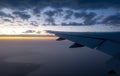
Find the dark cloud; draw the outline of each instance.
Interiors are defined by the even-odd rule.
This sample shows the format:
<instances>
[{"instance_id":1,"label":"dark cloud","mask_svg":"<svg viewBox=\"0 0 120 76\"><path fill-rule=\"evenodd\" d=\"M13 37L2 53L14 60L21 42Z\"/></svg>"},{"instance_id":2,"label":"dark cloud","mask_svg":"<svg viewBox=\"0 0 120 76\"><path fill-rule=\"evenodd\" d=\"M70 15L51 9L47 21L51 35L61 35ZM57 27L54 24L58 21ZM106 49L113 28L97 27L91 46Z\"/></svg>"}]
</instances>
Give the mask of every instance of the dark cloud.
<instances>
[{"instance_id":1,"label":"dark cloud","mask_svg":"<svg viewBox=\"0 0 120 76\"><path fill-rule=\"evenodd\" d=\"M80 18L84 15L81 15L84 13L76 12L78 13L74 13L74 17L76 18Z\"/></svg>"},{"instance_id":2,"label":"dark cloud","mask_svg":"<svg viewBox=\"0 0 120 76\"><path fill-rule=\"evenodd\" d=\"M81 17L80 16L80 13L74 13L74 17L77 18Z\"/></svg>"},{"instance_id":3,"label":"dark cloud","mask_svg":"<svg viewBox=\"0 0 120 76\"><path fill-rule=\"evenodd\" d=\"M99 15L101 16L96 16L98 17L94 18L93 22L95 23L93 24L101 24L101 22L104 18L104 16L103 15Z\"/></svg>"},{"instance_id":4,"label":"dark cloud","mask_svg":"<svg viewBox=\"0 0 120 76\"><path fill-rule=\"evenodd\" d=\"M10 14L7 14L6 17L11 18L13 20L16 18Z\"/></svg>"},{"instance_id":5,"label":"dark cloud","mask_svg":"<svg viewBox=\"0 0 120 76\"><path fill-rule=\"evenodd\" d=\"M6 22L8 22L12 23L13 22L9 19L2 19Z\"/></svg>"},{"instance_id":6,"label":"dark cloud","mask_svg":"<svg viewBox=\"0 0 120 76\"><path fill-rule=\"evenodd\" d=\"M26 30L26 31L22 33L34 33L36 31L32 30Z\"/></svg>"},{"instance_id":7,"label":"dark cloud","mask_svg":"<svg viewBox=\"0 0 120 76\"><path fill-rule=\"evenodd\" d=\"M14 16L13 16L10 14L6 14L5 12L1 11L0 12L0 17L2 18L6 17L11 19L14 20Z\"/></svg>"},{"instance_id":8,"label":"dark cloud","mask_svg":"<svg viewBox=\"0 0 120 76\"><path fill-rule=\"evenodd\" d=\"M102 16L97 17L97 14L95 12L91 12L89 13L85 11L82 10L93 9L98 9L96 10L102 9L111 8L118 9L119 11L120 7L120 0L0 0L0 8L8 8L15 9L15 13L14 11L13 14L7 14L1 11L0 12L0 16L1 18L5 17L10 18L13 20L17 17L18 17L24 20L29 20L30 17L31 19L31 15L28 14L28 12L32 13L31 12L31 11L26 12L20 12L28 9L31 9L32 10L33 15L34 15L39 18L37 19L40 20L42 8L43 10L44 8L49 6L56 9L54 11L52 10L44 12L43 13L48 17L45 20L45 21L47 24L48 25L54 25L58 23L55 23L55 18L60 17L64 17L65 20L71 19L72 15L75 19L79 19L80 18L84 20L84 22L82 23L78 23L71 21L70 23L66 22L71 25L75 24L73 25L77 25L80 24L78 25L84 24L89 25L90 23L90 25L94 24L99 23L98 21L102 19ZM112 23L110 24L120 23L119 19L119 14L115 15L113 15L105 18L101 23ZM36 26L38 26L38 23L34 22L32 22L29 24ZM84 11L82 12L76 12L73 10L78 9L81 11ZM73 8L68 10L63 9L64 7L71 8ZM65 24L67 23L63 23L61 24Z\"/></svg>"},{"instance_id":9,"label":"dark cloud","mask_svg":"<svg viewBox=\"0 0 120 76\"><path fill-rule=\"evenodd\" d=\"M35 21L31 21L31 23L30 24L34 26L39 26L39 24Z\"/></svg>"},{"instance_id":10,"label":"dark cloud","mask_svg":"<svg viewBox=\"0 0 120 76\"><path fill-rule=\"evenodd\" d=\"M94 24L98 21L97 20L101 19L99 17L95 18L97 15L95 12L92 12L88 13L84 11L82 12L80 12L74 13L74 17L78 19L78 18L82 18L84 20L84 24L89 25Z\"/></svg>"},{"instance_id":11,"label":"dark cloud","mask_svg":"<svg viewBox=\"0 0 120 76\"><path fill-rule=\"evenodd\" d=\"M66 10L66 12L65 10L66 14L65 19L67 19L65 20L70 19L74 12L71 10Z\"/></svg>"},{"instance_id":12,"label":"dark cloud","mask_svg":"<svg viewBox=\"0 0 120 76\"><path fill-rule=\"evenodd\" d=\"M54 16L63 16L63 12L64 12L62 8L55 8L57 9L50 11L52 10L44 12L44 14L50 17L51 15L51 17Z\"/></svg>"},{"instance_id":13,"label":"dark cloud","mask_svg":"<svg viewBox=\"0 0 120 76\"><path fill-rule=\"evenodd\" d=\"M99 22L102 18L103 20L103 16L99 15L99 16L94 12L89 12L89 13L85 11L81 12L75 12L71 13L71 16L70 14L68 18L69 20L72 15L76 18L74 19L82 19L84 21L82 22L77 22L71 21L68 23L64 23L64 22L60 24L67 26L66 25L68 26L69 25L78 25L76 26L81 25L88 25L99 24L101 22Z\"/></svg>"},{"instance_id":14,"label":"dark cloud","mask_svg":"<svg viewBox=\"0 0 120 76\"><path fill-rule=\"evenodd\" d=\"M88 25L95 24L96 20L94 18L97 14L93 12L91 12L87 14L85 12L85 14L83 18L84 18L84 24Z\"/></svg>"},{"instance_id":15,"label":"dark cloud","mask_svg":"<svg viewBox=\"0 0 120 76\"><path fill-rule=\"evenodd\" d=\"M88 12L82 11L82 12L74 13L74 17L77 18L82 18L86 19L92 15L87 13Z\"/></svg>"},{"instance_id":16,"label":"dark cloud","mask_svg":"<svg viewBox=\"0 0 120 76\"><path fill-rule=\"evenodd\" d=\"M41 31L31 30L26 30L25 32L21 32L24 33L33 34L31 33L41 34Z\"/></svg>"},{"instance_id":17,"label":"dark cloud","mask_svg":"<svg viewBox=\"0 0 120 76\"><path fill-rule=\"evenodd\" d=\"M31 16L25 12L22 12L16 11L14 12L13 13L13 14L19 17L24 20L28 20Z\"/></svg>"},{"instance_id":18,"label":"dark cloud","mask_svg":"<svg viewBox=\"0 0 120 76\"><path fill-rule=\"evenodd\" d=\"M47 22L47 25L55 25L55 19L52 17L56 15L55 14L58 12L56 11L47 11L43 13L49 17L45 19L45 22Z\"/></svg>"},{"instance_id":19,"label":"dark cloud","mask_svg":"<svg viewBox=\"0 0 120 76\"><path fill-rule=\"evenodd\" d=\"M80 9L94 9L98 8L96 9L101 8L109 8L111 7L116 8L120 8L120 0L0 0L0 6L3 7L18 8L27 8L36 7L34 6L41 8L43 8L47 6L56 7L54 8L66 7Z\"/></svg>"},{"instance_id":20,"label":"dark cloud","mask_svg":"<svg viewBox=\"0 0 120 76\"><path fill-rule=\"evenodd\" d=\"M109 24L120 24L120 13L117 13L117 14L109 16L104 19L103 19L102 23Z\"/></svg>"},{"instance_id":21,"label":"dark cloud","mask_svg":"<svg viewBox=\"0 0 120 76\"><path fill-rule=\"evenodd\" d=\"M55 10L59 13L63 12L63 9L59 8Z\"/></svg>"},{"instance_id":22,"label":"dark cloud","mask_svg":"<svg viewBox=\"0 0 120 76\"><path fill-rule=\"evenodd\" d=\"M49 17L53 17L56 13L56 11L47 11L43 13Z\"/></svg>"},{"instance_id":23,"label":"dark cloud","mask_svg":"<svg viewBox=\"0 0 120 76\"><path fill-rule=\"evenodd\" d=\"M36 7L36 8L33 9L33 14L35 15L39 15L41 11L40 10L40 9Z\"/></svg>"},{"instance_id":24,"label":"dark cloud","mask_svg":"<svg viewBox=\"0 0 120 76\"><path fill-rule=\"evenodd\" d=\"M7 14L1 11L0 12L0 17L6 17L7 15Z\"/></svg>"},{"instance_id":25,"label":"dark cloud","mask_svg":"<svg viewBox=\"0 0 120 76\"><path fill-rule=\"evenodd\" d=\"M46 17L45 22L48 23L43 25L56 25L55 22L54 18L50 17L48 18L47 19Z\"/></svg>"},{"instance_id":26,"label":"dark cloud","mask_svg":"<svg viewBox=\"0 0 120 76\"><path fill-rule=\"evenodd\" d=\"M68 23L61 23L62 26L77 26L84 25L82 23L72 22Z\"/></svg>"}]
</instances>

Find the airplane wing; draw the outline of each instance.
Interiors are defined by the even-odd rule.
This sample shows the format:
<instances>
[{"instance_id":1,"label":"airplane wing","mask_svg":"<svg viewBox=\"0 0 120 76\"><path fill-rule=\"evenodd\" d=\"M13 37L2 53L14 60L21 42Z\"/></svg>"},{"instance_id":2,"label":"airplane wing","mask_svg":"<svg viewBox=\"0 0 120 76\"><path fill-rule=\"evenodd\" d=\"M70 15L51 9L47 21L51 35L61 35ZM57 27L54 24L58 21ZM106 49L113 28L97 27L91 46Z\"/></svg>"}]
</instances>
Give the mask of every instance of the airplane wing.
<instances>
[{"instance_id":1,"label":"airplane wing","mask_svg":"<svg viewBox=\"0 0 120 76\"><path fill-rule=\"evenodd\" d=\"M47 32L55 34L56 36L61 37L57 39L58 41L67 39L73 42L76 42L71 46L70 47L70 48L81 47L86 46L90 48L99 50L103 52L112 56L114 57L112 58L108 61L107 62L107 66L112 69L113 72L115 70L118 74L119 76L120 74L120 32L71 32L55 31L47 31ZM110 71L108 73L112 71L110 69Z\"/></svg>"},{"instance_id":2,"label":"airplane wing","mask_svg":"<svg viewBox=\"0 0 120 76\"><path fill-rule=\"evenodd\" d=\"M120 60L120 32L69 32L53 31L48 31L46 32L52 33L61 38L56 39L59 40L57 41L67 39L73 42L76 42L71 46L70 47L70 48L79 47L77 46L81 47L86 46L90 48L96 49L108 54L111 55L116 58Z\"/></svg>"}]
</instances>

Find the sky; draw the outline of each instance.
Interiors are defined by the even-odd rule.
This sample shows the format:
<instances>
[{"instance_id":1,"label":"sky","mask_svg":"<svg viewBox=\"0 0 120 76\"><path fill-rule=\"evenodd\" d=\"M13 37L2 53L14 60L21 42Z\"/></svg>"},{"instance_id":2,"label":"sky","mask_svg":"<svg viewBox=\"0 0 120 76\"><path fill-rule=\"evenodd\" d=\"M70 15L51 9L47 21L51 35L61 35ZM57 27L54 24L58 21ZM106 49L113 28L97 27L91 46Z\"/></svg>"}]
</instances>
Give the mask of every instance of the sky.
<instances>
[{"instance_id":1,"label":"sky","mask_svg":"<svg viewBox=\"0 0 120 76\"><path fill-rule=\"evenodd\" d=\"M115 25L113 26L119 25L120 21L120 1L118 0L0 0L0 35L4 35L5 34L9 35L14 34L32 34L36 35L47 34L42 31L46 29L46 26L52 26L50 27L59 26L78 26L91 25L102 24L106 24ZM66 29L65 27L64 29Z\"/></svg>"}]
</instances>

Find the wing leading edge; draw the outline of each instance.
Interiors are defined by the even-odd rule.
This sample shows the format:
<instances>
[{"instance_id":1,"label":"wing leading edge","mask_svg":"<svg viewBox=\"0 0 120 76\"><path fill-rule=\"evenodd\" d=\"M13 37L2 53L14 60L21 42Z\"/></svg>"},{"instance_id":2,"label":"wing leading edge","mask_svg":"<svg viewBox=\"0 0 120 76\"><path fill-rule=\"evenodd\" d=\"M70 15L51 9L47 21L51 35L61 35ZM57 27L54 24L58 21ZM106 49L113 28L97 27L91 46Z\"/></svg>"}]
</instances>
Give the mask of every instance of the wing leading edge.
<instances>
[{"instance_id":1,"label":"wing leading edge","mask_svg":"<svg viewBox=\"0 0 120 76\"><path fill-rule=\"evenodd\" d=\"M103 52L113 56L114 57L115 57L120 60L120 55L119 57L120 51L120 32L101 32L103 33L99 32L67 32L53 31L48 31L46 32L53 33L57 36L58 36L63 39L67 39L81 45L87 46L87 47L99 50Z\"/></svg>"}]
</instances>

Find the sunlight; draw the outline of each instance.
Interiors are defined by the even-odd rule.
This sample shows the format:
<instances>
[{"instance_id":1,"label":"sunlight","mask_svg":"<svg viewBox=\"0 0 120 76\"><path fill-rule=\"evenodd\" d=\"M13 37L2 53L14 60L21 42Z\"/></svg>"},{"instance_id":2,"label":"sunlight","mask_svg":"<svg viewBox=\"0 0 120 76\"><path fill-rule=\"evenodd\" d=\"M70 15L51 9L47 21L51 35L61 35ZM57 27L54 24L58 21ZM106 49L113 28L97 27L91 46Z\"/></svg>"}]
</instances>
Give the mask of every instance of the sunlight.
<instances>
[{"instance_id":1,"label":"sunlight","mask_svg":"<svg viewBox=\"0 0 120 76\"><path fill-rule=\"evenodd\" d=\"M14 37L11 36L7 37L3 37L5 36L1 37L0 36L0 40L54 40L58 38L56 37L16 37L18 36Z\"/></svg>"},{"instance_id":2,"label":"sunlight","mask_svg":"<svg viewBox=\"0 0 120 76\"><path fill-rule=\"evenodd\" d=\"M40 28L37 28L33 26L1 26L0 29L0 35L22 35L20 34L25 35L35 35L33 34L39 35L38 31L42 31L41 30ZM35 32L26 32L29 30L33 30Z\"/></svg>"}]
</instances>

